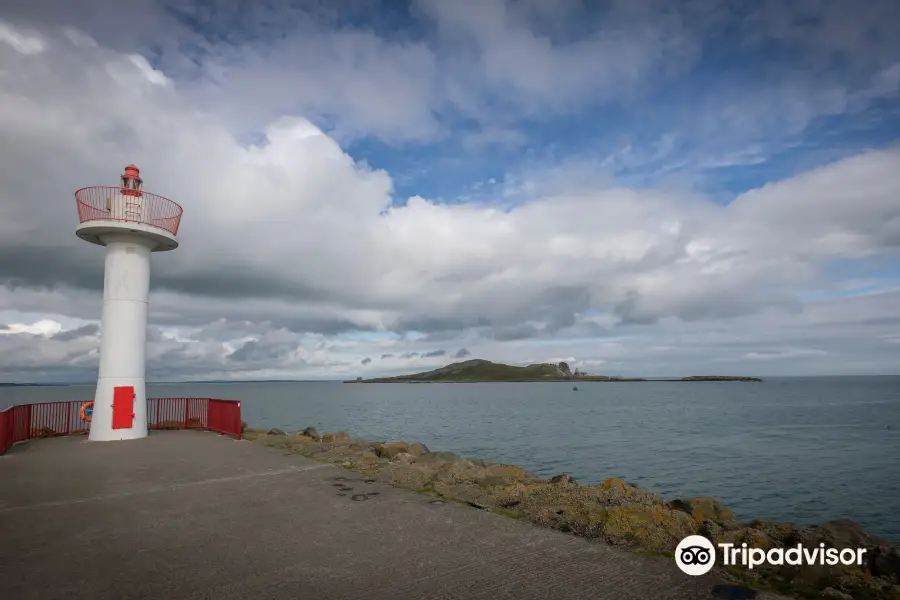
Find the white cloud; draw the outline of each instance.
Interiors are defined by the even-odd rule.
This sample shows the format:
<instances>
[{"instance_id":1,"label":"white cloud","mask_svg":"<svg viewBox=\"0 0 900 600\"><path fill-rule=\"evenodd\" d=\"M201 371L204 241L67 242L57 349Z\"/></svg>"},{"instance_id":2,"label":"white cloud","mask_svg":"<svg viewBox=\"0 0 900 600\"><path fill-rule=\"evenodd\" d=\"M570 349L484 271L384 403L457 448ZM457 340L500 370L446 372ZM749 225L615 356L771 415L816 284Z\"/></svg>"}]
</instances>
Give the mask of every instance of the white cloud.
<instances>
[{"instance_id":1,"label":"white cloud","mask_svg":"<svg viewBox=\"0 0 900 600\"><path fill-rule=\"evenodd\" d=\"M42 38L32 33L17 28L6 22L0 21L0 42L5 43L18 53L26 55L32 55L42 53L46 48L46 43Z\"/></svg>"},{"instance_id":2,"label":"white cloud","mask_svg":"<svg viewBox=\"0 0 900 600\"><path fill-rule=\"evenodd\" d=\"M62 327L60 323L48 319L45 319L29 324L14 323L7 325L5 329L0 329L0 335L12 335L25 333L32 335L50 336L61 331Z\"/></svg>"},{"instance_id":3,"label":"white cloud","mask_svg":"<svg viewBox=\"0 0 900 600\"><path fill-rule=\"evenodd\" d=\"M827 356L828 352L817 349L789 348L787 349L779 349L756 352L750 352L743 355L743 359L755 361L768 361L790 359Z\"/></svg>"},{"instance_id":4,"label":"white cloud","mask_svg":"<svg viewBox=\"0 0 900 600\"><path fill-rule=\"evenodd\" d=\"M99 46L98 45L95 39L78 29L73 27L65 27L63 30L64 35L69 39L71 43L78 47L87 47L91 48Z\"/></svg>"}]
</instances>

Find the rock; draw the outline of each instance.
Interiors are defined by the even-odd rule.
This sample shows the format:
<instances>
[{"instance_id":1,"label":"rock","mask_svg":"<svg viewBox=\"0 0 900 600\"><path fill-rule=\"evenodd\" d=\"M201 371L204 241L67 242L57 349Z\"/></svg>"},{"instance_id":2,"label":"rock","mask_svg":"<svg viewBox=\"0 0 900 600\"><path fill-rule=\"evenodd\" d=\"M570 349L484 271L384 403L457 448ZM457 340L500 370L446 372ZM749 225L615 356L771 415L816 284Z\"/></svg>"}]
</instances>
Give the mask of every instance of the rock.
<instances>
[{"instance_id":1,"label":"rock","mask_svg":"<svg viewBox=\"0 0 900 600\"><path fill-rule=\"evenodd\" d=\"M351 438L346 432L341 431L337 432L329 433L324 433L321 438L323 442L330 443L342 443L351 441Z\"/></svg>"},{"instance_id":2,"label":"rock","mask_svg":"<svg viewBox=\"0 0 900 600\"><path fill-rule=\"evenodd\" d=\"M805 545L817 545L824 542L826 546L839 548L854 547L866 547L878 545L880 541L864 530L860 524L848 519L839 519L813 527L797 531L797 539Z\"/></svg>"},{"instance_id":3,"label":"rock","mask_svg":"<svg viewBox=\"0 0 900 600\"><path fill-rule=\"evenodd\" d=\"M786 523L771 521L755 520L750 523L749 527L764 533L771 542L773 547L789 546L798 543L797 529L791 525Z\"/></svg>"},{"instance_id":4,"label":"rock","mask_svg":"<svg viewBox=\"0 0 900 600\"><path fill-rule=\"evenodd\" d=\"M592 487L598 492L597 501L608 506L618 506L637 505L647 507L663 505L662 501L654 494L635 485L626 483L617 478L612 478L606 480L597 486Z\"/></svg>"},{"instance_id":5,"label":"rock","mask_svg":"<svg viewBox=\"0 0 900 600\"><path fill-rule=\"evenodd\" d=\"M873 575L886 578L900 584L900 548L884 545L880 545L873 548L868 549L866 558L870 569Z\"/></svg>"},{"instance_id":6,"label":"rock","mask_svg":"<svg viewBox=\"0 0 900 600\"><path fill-rule=\"evenodd\" d=\"M487 475L479 480L478 484L488 488L505 486L510 484L510 481L508 479L501 476L493 475Z\"/></svg>"},{"instance_id":7,"label":"rock","mask_svg":"<svg viewBox=\"0 0 900 600\"><path fill-rule=\"evenodd\" d=\"M600 517L600 531L603 538L610 543L639 547L650 551L669 552L675 548L680 540L689 535L697 533L697 523L688 515L681 511L668 508L663 506L655 507L626 506L606 509Z\"/></svg>"},{"instance_id":8,"label":"rock","mask_svg":"<svg viewBox=\"0 0 900 600\"><path fill-rule=\"evenodd\" d=\"M568 474L564 473L556 476L550 479L550 483L555 484L563 485L572 484L577 484L576 480Z\"/></svg>"},{"instance_id":9,"label":"rock","mask_svg":"<svg viewBox=\"0 0 900 600\"><path fill-rule=\"evenodd\" d=\"M834 598L840 600L853 600L852 596L848 594L831 587L827 587L822 590L822 596L828 598Z\"/></svg>"},{"instance_id":10,"label":"rock","mask_svg":"<svg viewBox=\"0 0 900 600\"><path fill-rule=\"evenodd\" d=\"M374 448L371 443L363 442L350 442L348 449L353 452L358 453L374 453Z\"/></svg>"},{"instance_id":11,"label":"rock","mask_svg":"<svg viewBox=\"0 0 900 600\"><path fill-rule=\"evenodd\" d=\"M301 434L308 437L315 439L319 439L320 435L318 431L315 427L308 427L302 431Z\"/></svg>"},{"instance_id":12,"label":"rock","mask_svg":"<svg viewBox=\"0 0 900 600\"><path fill-rule=\"evenodd\" d=\"M409 464L415 462L415 458L414 455L408 452L400 452L392 457L391 460L393 462L404 463Z\"/></svg>"},{"instance_id":13,"label":"rock","mask_svg":"<svg viewBox=\"0 0 900 600\"><path fill-rule=\"evenodd\" d=\"M758 548L766 550L774 546L771 539L764 531L750 527L741 527L739 528L721 533L715 539L734 544L738 546L745 543L752 548ZM714 521L702 521L705 523L714 523L718 526Z\"/></svg>"},{"instance_id":14,"label":"rock","mask_svg":"<svg viewBox=\"0 0 900 600\"><path fill-rule=\"evenodd\" d=\"M708 538L715 543L723 540L724 529L718 524L713 521L707 520L697 522L698 528L698 534Z\"/></svg>"},{"instance_id":15,"label":"rock","mask_svg":"<svg viewBox=\"0 0 900 600\"><path fill-rule=\"evenodd\" d=\"M405 442L393 442L380 445L376 448L376 454L381 458L391 459L398 454L403 453L409 453L409 445Z\"/></svg>"},{"instance_id":16,"label":"rock","mask_svg":"<svg viewBox=\"0 0 900 600\"><path fill-rule=\"evenodd\" d=\"M420 442L416 441L409 445L409 452L414 456L418 457L429 452L429 448Z\"/></svg>"},{"instance_id":17,"label":"rock","mask_svg":"<svg viewBox=\"0 0 900 600\"><path fill-rule=\"evenodd\" d=\"M713 521L720 525L726 526L735 522L736 520L734 513L722 505L718 500L708 497L695 497L686 500L676 499L668 504L673 508L685 512L693 517L697 522L708 520Z\"/></svg>"},{"instance_id":18,"label":"rock","mask_svg":"<svg viewBox=\"0 0 900 600\"><path fill-rule=\"evenodd\" d=\"M433 473L417 464L410 464L403 462L393 462L388 464L377 472L377 479L391 484L392 485L420 491L434 491L429 487Z\"/></svg>"},{"instance_id":19,"label":"rock","mask_svg":"<svg viewBox=\"0 0 900 600\"><path fill-rule=\"evenodd\" d=\"M436 452L427 452L418 457L418 463L427 462L453 462L463 460L457 453L442 451Z\"/></svg>"},{"instance_id":20,"label":"rock","mask_svg":"<svg viewBox=\"0 0 900 600\"><path fill-rule=\"evenodd\" d=\"M697 532L696 522L679 511L669 510L659 507L655 508L635 507L621 507L608 509L603 529L605 536L609 539L623 534L627 538L641 547L653 550L668 551L674 548L681 539Z\"/></svg>"},{"instance_id":21,"label":"rock","mask_svg":"<svg viewBox=\"0 0 900 600\"><path fill-rule=\"evenodd\" d=\"M276 428L271 428L267 433L267 435L281 436L285 436L286 434L283 430Z\"/></svg>"},{"instance_id":22,"label":"rock","mask_svg":"<svg viewBox=\"0 0 900 600\"><path fill-rule=\"evenodd\" d=\"M442 461L436 465L435 476L435 480L447 482L460 483L471 483L485 476L485 469L465 459L461 459L456 461Z\"/></svg>"}]
</instances>

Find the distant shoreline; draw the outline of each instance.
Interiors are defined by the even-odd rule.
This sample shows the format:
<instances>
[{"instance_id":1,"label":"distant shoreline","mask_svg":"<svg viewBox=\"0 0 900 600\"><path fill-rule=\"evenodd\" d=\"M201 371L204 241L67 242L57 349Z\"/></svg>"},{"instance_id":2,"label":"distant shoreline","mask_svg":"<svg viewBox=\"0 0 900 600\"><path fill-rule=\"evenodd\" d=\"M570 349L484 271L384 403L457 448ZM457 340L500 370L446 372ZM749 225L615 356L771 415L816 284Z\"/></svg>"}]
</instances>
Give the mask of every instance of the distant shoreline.
<instances>
[{"instance_id":1,"label":"distant shoreline","mask_svg":"<svg viewBox=\"0 0 900 600\"><path fill-rule=\"evenodd\" d=\"M341 383L352 383L356 384L367 383L421 384L438 383L576 383L611 383L634 382L763 382L763 378L749 377L724 377L694 378L688 377L686 378L667 378L663 379L647 378L610 378L606 379L594 378L564 379L520 379L498 380L494 379L474 380L423 380L409 379L379 378L364 380L346 380Z\"/></svg>"}]
</instances>

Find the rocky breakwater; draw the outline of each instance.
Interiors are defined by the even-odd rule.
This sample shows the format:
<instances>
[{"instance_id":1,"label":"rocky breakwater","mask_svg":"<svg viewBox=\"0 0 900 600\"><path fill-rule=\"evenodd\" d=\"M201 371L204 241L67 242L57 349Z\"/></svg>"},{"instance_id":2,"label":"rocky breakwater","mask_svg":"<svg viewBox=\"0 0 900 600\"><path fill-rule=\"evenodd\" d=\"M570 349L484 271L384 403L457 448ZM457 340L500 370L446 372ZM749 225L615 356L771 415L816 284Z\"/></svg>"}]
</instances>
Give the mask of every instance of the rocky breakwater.
<instances>
[{"instance_id":1,"label":"rocky breakwater","mask_svg":"<svg viewBox=\"0 0 900 600\"><path fill-rule=\"evenodd\" d=\"M743 584L804 598L854 598L900 600L900 549L876 538L851 521L841 520L810 527L767 521L739 522L733 513L713 498L701 497L664 501L648 490L612 477L596 485L581 485L565 473L549 479L537 478L519 467L464 458L449 452L433 452L419 442L377 442L355 439L343 432L321 434L312 427L299 432L245 430L246 439L345 467L370 478L522 520L645 553L671 557L679 541L689 534L701 534L716 543L730 543L764 549L795 547L798 543L805 547L866 548L863 567L836 565L789 566L717 567L722 576Z\"/></svg>"}]
</instances>

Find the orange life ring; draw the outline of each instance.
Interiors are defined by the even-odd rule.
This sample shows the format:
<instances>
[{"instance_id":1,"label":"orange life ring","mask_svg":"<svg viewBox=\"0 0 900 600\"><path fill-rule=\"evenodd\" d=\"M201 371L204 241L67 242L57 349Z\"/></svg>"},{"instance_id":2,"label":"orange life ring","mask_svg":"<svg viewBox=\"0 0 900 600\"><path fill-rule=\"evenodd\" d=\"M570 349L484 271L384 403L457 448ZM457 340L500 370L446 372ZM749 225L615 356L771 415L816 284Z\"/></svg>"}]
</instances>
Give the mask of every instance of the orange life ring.
<instances>
[{"instance_id":1,"label":"orange life ring","mask_svg":"<svg viewBox=\"0 0 900 600\"><path fill-rule=\"evenodd\" d=\"M90 423L92 420L93 407L94 403L93 401L87 401L82 404L79 411L80 418L84 421Z\"/></svg>"}]
</instances>

